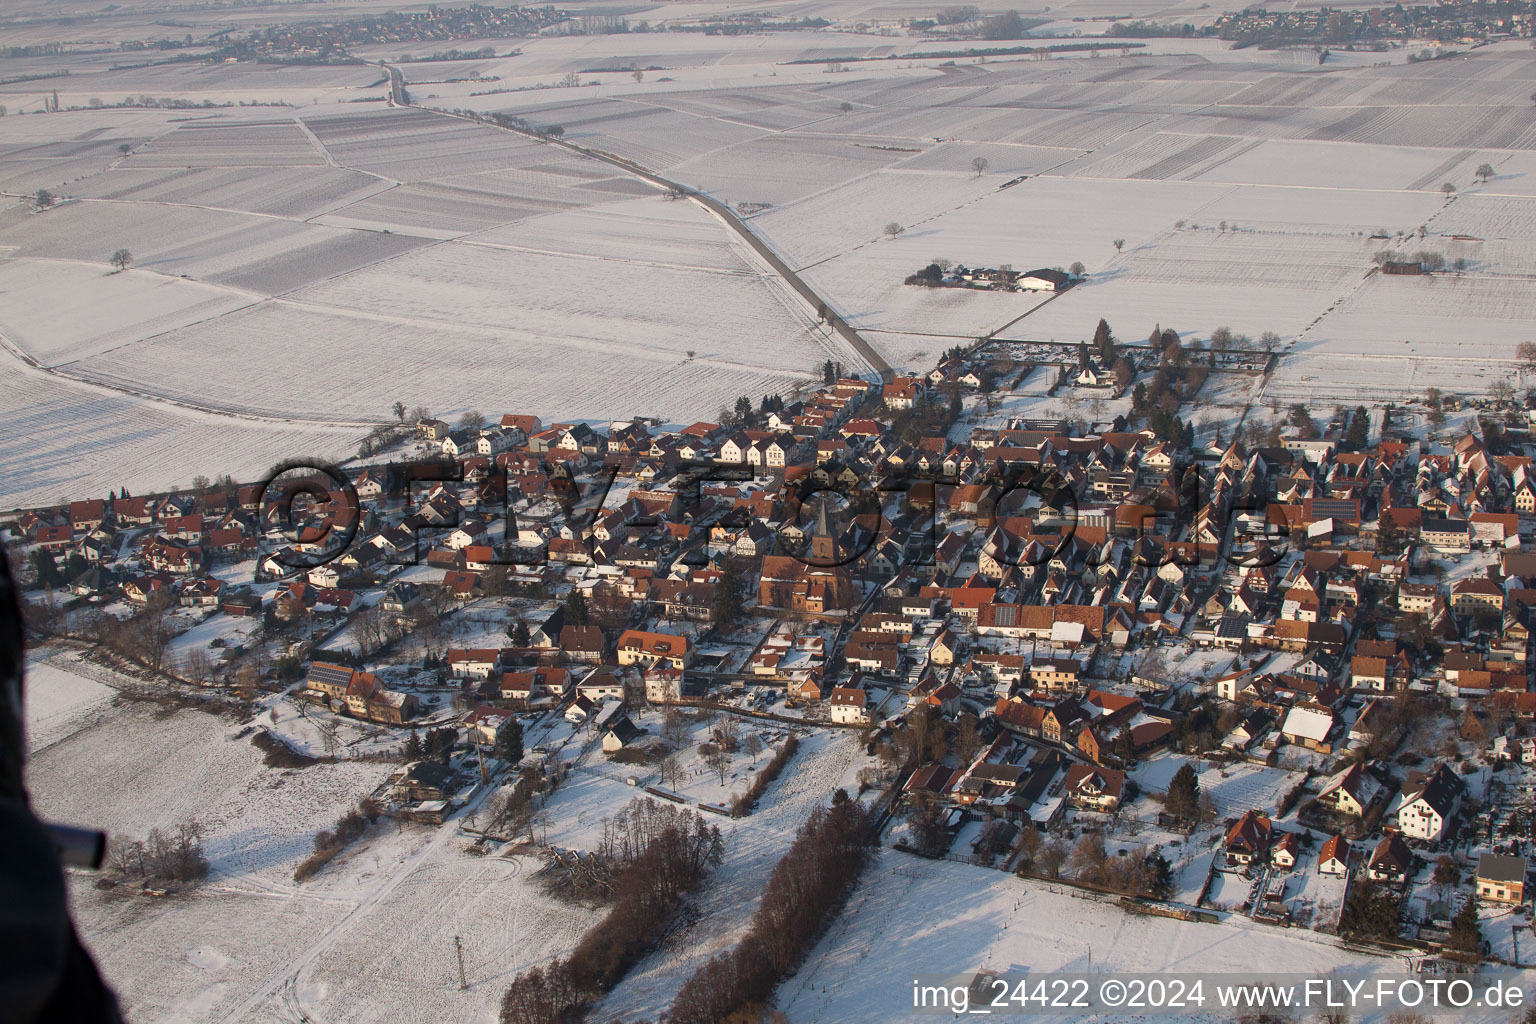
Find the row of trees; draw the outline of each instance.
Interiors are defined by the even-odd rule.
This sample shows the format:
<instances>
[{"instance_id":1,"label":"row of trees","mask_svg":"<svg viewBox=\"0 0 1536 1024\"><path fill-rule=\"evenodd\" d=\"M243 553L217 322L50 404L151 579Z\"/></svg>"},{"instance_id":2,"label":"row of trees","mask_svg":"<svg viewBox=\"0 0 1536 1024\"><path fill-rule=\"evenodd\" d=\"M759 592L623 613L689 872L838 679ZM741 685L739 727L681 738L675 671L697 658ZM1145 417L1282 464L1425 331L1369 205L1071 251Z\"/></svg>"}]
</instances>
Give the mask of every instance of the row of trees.
<instances>
[{"instance_id":1,"label":"row of trees","mask_svg":"<svg viewBox=\"0 0 1536 1024\"><path fill-rule=\"evenodd\" d=\"M1017 870L1022 874L1042 874L1054 878L1062 877L1064 869L1070 869L1076 881L1107 888L1131 895L1164 899L1172 893L1174 882L1172 866L1159 851L1130 851L1109 855L1100 832L1085 832L1072 847L1059 840L1046 841L1037 829L1026 825L1015 845L1018 851Z\"/></svg>"},{"instance_id":2,"label":"row of trees","mask_svg":"<svg viewBox=\"0 0 1536 1024\"><path fill-rule=\"evenodd\" d=\"M604 837L598 856L613 867L612 907L598 924L588 931L568 957L518 975L503 996L500 1024L558 1024L578 1016L586 1005L611 989L636 962L655 946L682 899L701 884L710 869L719 864L724 852L720 828L708 824L699 813L642 797L605 824Z\"/></svg>"},{"instance_id":3,"label":"row of trees","mask_svg":"<svg viewBox=\"0 0 1536 1024\"><path fill-rule=\"evenodd\" d=\"M197 881L208 874L208 862L202 848L202 839L205 833L203 825L194 819L186 819L169 832L153 828L144 840L131 840L124 837L113 837L108 845L107 873L109 877L152 883Z\"/></svg>"},{"instance_id":4,"label":"row of trees","mask_svg":"<svg viewBox=\"0 0 1536 1024\"><path fill-rule=\"evenodd\" d=\"M358 804L341 815L332 829L320 830L313 839L313 853L299 864L293 876L295 882L302 882L312 877L325 865L349 845L362 837L369 826L376 823L383 812L379 802L365 796Z\"/></svg>"},{"instance_id":5,"label":"row of trees","mask_svg":"<svg viewBox=\"0 0 1536 1024\"><path fill-rule=\"evenodd\" d=\"M747 790L732 797L730 807L733 817L744 817L749 813L753 805L766 791L768 786L781 774L783 769L799 747L799 740L793 736L788 736L780 747L776 749L774 755L757 775ZM748 737L749 743L757 738L755 733ZM748 748L748 753L755 757L757 753ZM761 741L757 740L758 752L761 748Z\"/></svg>"},{"instance_id":6,"label":"row of trees","mask_svg":"<svg viewBox=\"0 0 1536 1024\"><path fill-rule=\"evenodd\" d=\"M870 814L839 789L830 808L817 808L799 829L793 842L772 872L745 937L737 946L708 960L680 988L666 1016L674 1024L718 1024L742 1013L742 1019L757 1019L769 1003L777 984L795 969L840 910L868 862L877 839Z\"/></svg>"}]
</instances>

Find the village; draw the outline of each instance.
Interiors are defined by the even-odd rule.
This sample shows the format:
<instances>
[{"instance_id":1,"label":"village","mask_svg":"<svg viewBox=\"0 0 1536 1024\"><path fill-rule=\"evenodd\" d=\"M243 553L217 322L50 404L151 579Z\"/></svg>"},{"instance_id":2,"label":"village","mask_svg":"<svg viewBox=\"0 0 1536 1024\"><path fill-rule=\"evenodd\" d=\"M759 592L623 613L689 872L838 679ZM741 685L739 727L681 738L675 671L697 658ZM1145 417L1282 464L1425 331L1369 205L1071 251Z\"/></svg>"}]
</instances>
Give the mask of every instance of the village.
<instances>
[{"instance_id":1,"label":"village","mask_svg":"<svg viewBox=\"0 0 1536 1024\"><path fill-rule=\"evenodd\" d=\"M990 400L1033 370L1000 346L950 352L933 372L877 382L835 375L796 399L739 400L727 423L546 424L525 414L399 423L390 443L346 471L288 468L264 484L213 483L154 497L120 493L5 516L11 558L31 586L29 616L40 635L89 640L173 687L246 702L276 742L335 755L369 751L403 758L377 796L392 816L436 826L522 778L544 792L582 770L623 798L638 791L724 817L749 815L804 740L851 731L869 754L855 784L879 813L884 842L915 857L958 859L1147 902L1196 921L1244 914L1259 922L1520 964L1534 955L1526 888L1536 789L1536 693L1530 689L1530 608L1536 601L1536 553L1525 548L1536 506L1524 411L1508 400L1436 441L1393 426L1408 414L1344 410L1325 426L1293 408L1282 436L1194 440L1176 416L1184 354L1173 331L1131 359L1133 371L1101 379L1091 368L1128 361L1103 324L1100 338L1056 369L1066 388L1164 394L1147 426L989 420ZM504 809L485 840L534 839L549 817Z\"/></svg>"}]
</instances>

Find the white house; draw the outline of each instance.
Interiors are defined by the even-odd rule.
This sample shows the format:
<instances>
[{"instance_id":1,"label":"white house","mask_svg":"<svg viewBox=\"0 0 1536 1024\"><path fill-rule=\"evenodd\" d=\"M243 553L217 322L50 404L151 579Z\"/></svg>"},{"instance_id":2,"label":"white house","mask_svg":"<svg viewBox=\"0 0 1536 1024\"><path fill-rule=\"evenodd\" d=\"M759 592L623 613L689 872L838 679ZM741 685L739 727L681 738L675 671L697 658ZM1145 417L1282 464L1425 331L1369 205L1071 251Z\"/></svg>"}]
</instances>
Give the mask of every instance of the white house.
<instances>
[{"instance_id":1,"label":"white house","mask_svg":"<svg viewBox=\"0 0 1536 1024\"><path fill-rule=\"evenodd\" d=\"M1433 843L1442 838L1460 806L1463 783L1443 764L1426 775L1412 774L1404 788L1401 802L1397 815L1398 826L1405 835Z\"/></svg>"},{"instance_id":2,"label":"white house","mask_svg":"<svg viewBox=\"0 0 1536 1024\"><path fill-rule=\"evenodd\" d=\"M867 725L871 721L867 705L867 694L864 689L852 687L837 687L832 690L829 700L831 722L842 724Z\"/></svg>"}]
</instances>

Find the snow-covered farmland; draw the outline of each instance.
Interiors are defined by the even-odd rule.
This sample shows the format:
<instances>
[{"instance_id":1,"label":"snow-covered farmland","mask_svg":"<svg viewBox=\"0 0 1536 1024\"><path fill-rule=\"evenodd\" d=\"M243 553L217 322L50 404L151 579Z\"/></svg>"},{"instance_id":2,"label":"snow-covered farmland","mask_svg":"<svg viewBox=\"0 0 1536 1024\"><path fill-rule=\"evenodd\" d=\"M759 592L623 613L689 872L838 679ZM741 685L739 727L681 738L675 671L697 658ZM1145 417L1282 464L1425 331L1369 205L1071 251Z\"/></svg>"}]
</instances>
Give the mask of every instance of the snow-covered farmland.
<instances>
[{"instance_id":1,"label":"snow-covered farmland","mask_svg":"<svg viewBox=\"0 0 1536 1024\"><path fill-rule=\"evenodd\" d=\"M946 861L929 861L883 849L840 918L797 973L779 988L779 1004L793 1021L809 1024L873 1024L912 1018L913 975L970 976L979 969L1045 976L1055 972L1122 972L1252 975L1256 964L1275 972L1322 973L1335 968L1401 971L1397 963L1354 951L1305 931L1268 927L1235 917L1213 925L1129 914L1117 906L1075 897L1067 890L988 869ZM1209 1019L1229 1019L1227 1013L1215 1012Z\"/></svg>"},{"instance_id":2,"label":"snow-covered farmland","mask_svg":"<svg viewBox=\"0 0 1536 1024\"><path fill-rule=\"evenodd\" d=\"M351 453L362 430L354 426L240 419L182 407L107 388L78 383L29 367L8 351L0 351L0 406L8 426L0 451L0 505L11 507L49 504L79 496L101 494L126 484L134 491L189 485L193 476L231 473L242 479L256 479L278 460L305 456L334 459Z\"/></svg>"},{"instance_id":3,"label":"snow-covered farmland","mask_svg":"<svg viewBox=\"0 0 1536 1024\"><path fill-rule=\"evenodd\" d=\"M12 260L0 260L0 291L7 297L0 309L0 335L43 365L57 365L89 357L136 340L212 318L252 303L250 295L135 269L116 274L100 264L52 260Z\"/></svg>"},{"instance_id":4,"label":"snow-covered farmland","mask_svg":"<svg viewBox=\"0 0 1536 1024\"><path fill-rule=\"evenodd\" d=\"M729 271L461 244L431 249L304 291L293 301L273 302L113 352L72 369L99 380L128 380L145 389L259 415L349 418L380 414L405 388L437 409L524 408L546 417L659 415L681 419L712 416L729 396L789 391L829 355L845 359L844 349L819 332L798 305L741 260ZM310 368L276 391L259 383L274 367ZM198 366L195 353L220 352L217 362Z\"/></svg>"},{"instance_id":5,"label":"snow-covered farmland","mask_svg":"<svg viewBox=\"0 0 1536 1024\"><path fill-rule=\"evenodd\" d=\"M814 807L827 803L839 785L854 791L851 777L865 760L854 733L839 731L803 737L800 748L763 799L761 809L745 819L720 821L727 835L724 861L709 879L688 926L668 941L662 950L641 963L602 1004L596 1018L602 1022L659 1018L684 980L708 958L729 948L744 935L764 882L793 840L795 831Z\"/></svg>"}]
</instances>

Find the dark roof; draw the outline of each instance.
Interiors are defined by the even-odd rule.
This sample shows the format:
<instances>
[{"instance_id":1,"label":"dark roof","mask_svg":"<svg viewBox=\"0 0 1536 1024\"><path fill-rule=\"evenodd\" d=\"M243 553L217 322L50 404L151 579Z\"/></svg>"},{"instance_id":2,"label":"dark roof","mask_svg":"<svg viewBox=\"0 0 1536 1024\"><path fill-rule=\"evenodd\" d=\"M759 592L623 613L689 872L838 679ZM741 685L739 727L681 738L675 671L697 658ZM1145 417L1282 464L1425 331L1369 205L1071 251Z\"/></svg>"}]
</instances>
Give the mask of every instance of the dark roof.
<instances>
[{"instance_id":1,"label":"dark roof","mask_svg":"<svg viewBox=\"0 0 1536 1024\"><path fill-rule=\"evenodd\" d=\"M1479 859L1477 869L1477 877L1481 880L1524 883L1527 871L1527 863L1524 857L1491 853L1482 853Z\"/></svg>"}]
</instances>

